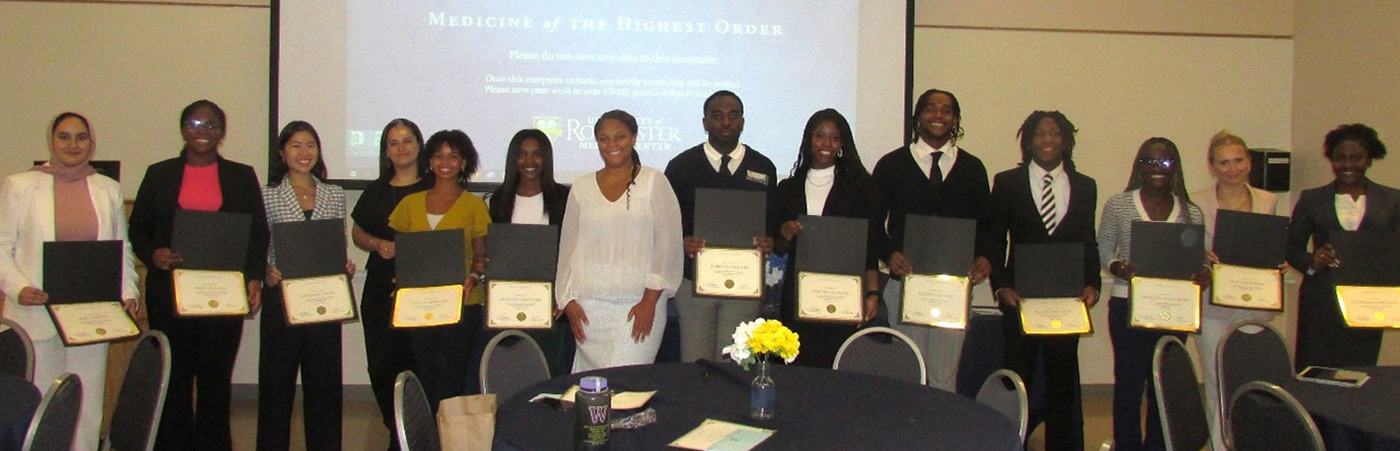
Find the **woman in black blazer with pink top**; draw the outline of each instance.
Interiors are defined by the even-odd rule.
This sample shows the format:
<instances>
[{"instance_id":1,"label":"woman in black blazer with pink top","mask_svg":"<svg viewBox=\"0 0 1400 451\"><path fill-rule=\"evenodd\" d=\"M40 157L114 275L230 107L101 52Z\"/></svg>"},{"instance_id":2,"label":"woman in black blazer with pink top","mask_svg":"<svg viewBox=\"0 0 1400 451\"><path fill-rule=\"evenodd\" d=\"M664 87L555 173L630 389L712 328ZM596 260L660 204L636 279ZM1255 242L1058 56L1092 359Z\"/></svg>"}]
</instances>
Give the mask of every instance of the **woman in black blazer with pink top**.
<instances>
[{"instance_id":1,"label":"woman in black blazer with pink top","mask_svg":"<svg viewBox=\"0 0 1400 451\"><path fill-rule=\"evenodd\" d=\"M1019 132L1022 161L1021 166L996 174L991 194L991 224L992 256L1007 255L1008 238L1012 256L1016 245L1039 243L1081 243L1084 247L1082 300L1091 308L1097 301L1101 283L1095 225L1097 197L1095 180L1075 171L1071 157L1075 141L1073 124L1059 111L1036 111L1027 118ZM1037 359L1043 357L1049 401L1046 419L1046 450L1083 450L1082 406L1078 391L1079 383L1078 336L1028 336L1023 333L1018 312L1020 296L1014 283L1014 259L1008 257L993 259L991 284L1003 313L1006 367L1014 371L1030 386L1035 373ZM1047 211L1047 202L1056 205Z\"/></svg>"},{"instance_id":2,"label":"woman in black blazer with pink top","mask_svg":"<svg viewBox=\"0 0 1400 451\"><path fill-rule=\"evenodd\" d=\"M179 264L180 256L170 250L176 210L185 209L239 213L251 215L244 276L253 313L257 310L266 263L269 235L260 184L252 167L224 159L217 153L227 124L224 113L215 103L202 99L189 105L181 114L180 125L185 144L180 156L153 164L146 171L137 194L129 221L129 237L135 253L148 269L144 291L150 327L165 333L171 344L171 370L169 386L154 449L160 451L199 449L214 451L231 451L230 410L232 372L245 318L224 316L195 318L179 317L175 312L171 269Z\"/></svg>"},{"instance_id":3,"label":"woman in black blazer with pink top","mask_svg":"<svg viewBox=\"0 0 1400 451\"><path fill-rule=\"evenodd\" d=\"M1331 243L1332 233L1345 230L1376 234L1389 234L1400 231L1400 191L1374 182L1364 175L1374 161L1384 158L1386 149L1375 130L1363 124L1341 125L1326 135L1323 155L1330 160L1335 180L1325 185L1303 191L1294 207L1290 226L1287 259L1289 264L1305 274L1300 291L1296 343L1296 368L1301 369L1311 365L1336 367L1376 365L1383 335L1380 329L1354 329L1345 325L1336 298L1333 268L1346 263L1346 259L1337 257ZM1308 242L1312 242L1312 253L1308 249Z\"/></svg>"},{"instance_id":4,"label":"woman in black blazer with pink top","mask_svg":"<svg viewBox=\"0 0 1400 451\"><path fill-rule=\"evenodd\" d=\"M789 254L782 300L782 321L798 334L803 347L795 362L799 365L830 368L842 343L874 316L879 299L877 246L883 231L869 174L861 163L849 123L840 113L833 109L817 111L808 121L792 176L778 184L781 219L780 234L774 245L775 252ZM834 216L868 220L864 282L866 290L862 324L819 323L798 320L796 300L796 263L800 256L802 226L798 220L801 215ZM822 198L822 204L814 207L812 202Z\"/></svg>"}]
</instances>

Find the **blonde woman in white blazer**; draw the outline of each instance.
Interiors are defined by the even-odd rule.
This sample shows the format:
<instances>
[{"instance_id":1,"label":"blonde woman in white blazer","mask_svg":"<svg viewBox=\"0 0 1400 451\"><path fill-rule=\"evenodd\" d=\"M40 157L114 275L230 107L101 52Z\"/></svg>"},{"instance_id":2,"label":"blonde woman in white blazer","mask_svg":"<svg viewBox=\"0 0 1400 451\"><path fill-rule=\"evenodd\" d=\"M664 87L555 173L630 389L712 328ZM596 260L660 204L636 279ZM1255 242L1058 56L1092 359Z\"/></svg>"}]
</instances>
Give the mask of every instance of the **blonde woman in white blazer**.
<instances>
[{"instance_id":1,"label":"blonde woman in white blazer","mask_svg":"<svg viewBox=\"0 0 1400 451\"><path fill-rule=\"evenodd\" d=\"M41 389L64 372L76 373L84 384L81 411L73 449L77 451L97 450L101 426L108 344L65 347L46 311L47 294L43 290L43 243L47 241L120 240L124 241L122 295L127 311L134 313L137 307L137 278L131 246L128 242L121 190L118 182L97 173L88 163L95 150L95 140L87 119L75 113L63 113L53 121L49 137L51 157L48 162L29 171L7 176L0 189L0 251L0 289L7 293L2 314L24 327L33 340L35 349L35 382Z\"/></svg>"},{"instance_id":2,"label":"blonde woman in white blazer","mask_svg":"<svg viewBox=\"0 0 1400 451\"><path fill-rule=\"evenodd\" d=\"M1223 130L1211 138L1208 154L1209 171L1216 179L1216 183L1190 195L1202 211L1205 222L1207 250L1213 248L1214 230L1217 211L1230 210L1276 215L1276 197L1271 193L1248 185L1251 163L1247 146L1241 138ZM1203 366L1212 440L1216 450L1225 451L1218 420L1221 409L1221 394L1215 389L1218 385L1216 379L1217 369L1216 349L1223 338L1235 324L1247 321L1267 322L1278 314L1273 312L1219 307L1205 301L1202 307L1202 322L1200 334L1196 338L1196 343Z\"/></svg>"}]
</instances>

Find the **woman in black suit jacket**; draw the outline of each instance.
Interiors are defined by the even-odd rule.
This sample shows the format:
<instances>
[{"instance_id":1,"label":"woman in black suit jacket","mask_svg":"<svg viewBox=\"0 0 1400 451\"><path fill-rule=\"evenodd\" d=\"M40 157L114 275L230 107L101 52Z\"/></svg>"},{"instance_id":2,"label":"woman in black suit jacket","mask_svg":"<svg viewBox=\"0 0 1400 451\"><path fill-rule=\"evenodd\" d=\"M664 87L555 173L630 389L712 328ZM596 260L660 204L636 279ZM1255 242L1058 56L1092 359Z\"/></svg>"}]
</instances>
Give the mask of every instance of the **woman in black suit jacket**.
<instances>
[{"instance_id":1,"label":"woman in black suit jacket","mask_svg":"<svg viewBox=\"0 0 1400 451\"><path fill-rule=\"evenodd\" d=\"M1388 235L1400 230L1400 191L1371 181L1364 174L1374 161L1384 158L1386 150L1376 131L1363 124L1341 125L1327 134L1324 143L1324 156L1330 160L1335 177L1334 182L1302 192L1293 210L1288 247L1288 263L1305 274L1300 291L1296 344L1296 368L1301 369L1311 365L1338 367L1376 365L1383 332L1378 329L1352 329L1345 324L1336 299L1332 268L1341 264L1330 244L1332 232L1346 230ZM1308 252L1307 245L1311 239L1313 252Z\"/></svg>"},{"instance_id":2,"label":"woman in black suit jacket","mask_svg":"<svg viewBox=\"0 0 1400 451\"><path fill-rule=\"evenodd\" d=\"M1035 111L1025 120L1019 132L1022 161L1021 166L996 174L991 195L992 256L1005 256L1009 236L1010 246L1037 243L1080 243L1084 245L1082 301L1091 307L1097 302L1101 283L1095 225L1097 199L1095 180L1075 171L1072 159L1075 127L1063 114L1057 111ZM991 284L1002 311L1006 367L1014 371L1030 386L1034 377L1037 359L1043 356L1046 372L1049 410L1046 416L1046 450L1083 450L1082 408L1078 391L1079 383L1078 336L1028 336L1022 332L1018 307L1021 298L1014 284L1014 260L1008 256L993 261ZM1042 208L1046 201L1059 204L1045 215ZM1044 196L1045 180L1049 177L1052 196Z\"/></svg>"},{"instance_id":3,"label":"woman in black suit jacket","mask_svg":"<svg viewBox=\"0 0 1400 451\"><path fill-rule=\"evenodd\" d=\"M864 280L866 291L863 323L874 317L879 298L879 287L877 275L879 234L883 233L870 176L861 162L848 121L835 109L826 109L817 112L807 121L799 154L791 177L778 184L782 215L779 239L775 241L775 252L790 254L785 274L789 277L783 288L782 318L801 337L802 349L795 362L799 365L830 368L841 345L849 336L859 329L859 325L806 322L797 319L795 278L802 226L797 219L804 214L865 219L869 220ZM821 198L824 191L824 203L816 208L809 204L809 199Z\"/></svg>"},{"instance_id":4,"label":"woman in black suit jacket","mask_svg":"<svg viewBox=\"0 0 1400 451\"><path fill-rule=\"evenodd\" d=\"M213 102L201 100L188 105L181 114L180 125L185 144L179 156L150 165L142 181L130 217L129 237L136 255L148 268L145 286L145 297L151 329L165 332L171 344L171 375L155 449L162 451L197 449L227 451L231 449L229 414L231 377L245 318L224 316L196 318L179 317L175 314L171 269L180 263L182 257L170 249L175 211L179 209L213 210L251 215L244 274L252 311L257 313L262 278L265 274L269 235L259 183L252 167L223 159L218 153L226 125L225 113Z\"/></svg>"}]
</instances>

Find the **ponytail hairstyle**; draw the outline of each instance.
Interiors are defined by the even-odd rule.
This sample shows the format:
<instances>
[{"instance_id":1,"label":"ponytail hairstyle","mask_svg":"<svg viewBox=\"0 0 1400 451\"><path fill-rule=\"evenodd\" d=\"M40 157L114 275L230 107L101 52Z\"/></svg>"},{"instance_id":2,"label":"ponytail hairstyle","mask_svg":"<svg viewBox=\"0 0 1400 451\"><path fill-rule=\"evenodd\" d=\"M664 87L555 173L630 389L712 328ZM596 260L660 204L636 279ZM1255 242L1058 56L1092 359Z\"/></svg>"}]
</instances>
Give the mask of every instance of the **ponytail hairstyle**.
<instances>
[{"instance_id":1,"label":"ponytail hairstyle","mask_svg":"<svg viewBox=\"0 0 1400 451\"><path fill-rule=\"evenodd\" d=\"M380 136L379 155L379 173L378 180L387 183L392 179L396 172L392 162L389 158L387 153L388 147L388 135L394 129L400 127L404 127L413 135L420 150L424 147L424 139L420 128L412 121L405 118L396 118L389 122L384 128ZM420 161L418 165L418 169L421 175L422 169L426 166Z\"/></svg>"},{"instance_id":2,"label":"ponytail hairstyle","mask_svg":"<svg viewBox=\"0 0 1400 451\"><path fill-rule=\"evenodd\" d=\"M634 137L639 133L639 129L638 124L634 116L622 110L615 109L602 114L597 120L594 125L595 137L600 129L601 124L607 120L616 120L622 123ZM631 168L631 176L626 193L627 199L627 208L630 209L631 186L635 185L635 181L640 171L641 166L640 157L634 145L631 150L632 167Z\"/></svg>"}]
</instances>

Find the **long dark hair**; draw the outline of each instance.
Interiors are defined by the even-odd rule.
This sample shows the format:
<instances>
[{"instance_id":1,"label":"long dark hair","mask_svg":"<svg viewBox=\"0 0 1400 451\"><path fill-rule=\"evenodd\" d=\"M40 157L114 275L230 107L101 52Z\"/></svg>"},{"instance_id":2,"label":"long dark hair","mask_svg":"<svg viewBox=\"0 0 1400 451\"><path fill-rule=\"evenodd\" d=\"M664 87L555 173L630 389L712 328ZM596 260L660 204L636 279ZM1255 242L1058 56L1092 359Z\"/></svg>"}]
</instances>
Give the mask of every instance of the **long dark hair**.
<instances>
[{"instance_id":1,"label":"long dark hair","mask_svg":"<svg viewBox=\"0 0 1400 451\"><path fill-rule=\"evenodd\" d=\"M850 125L846 118L835 109L828 108L816 112L809 118L804 129L797 159L794 164L791 177L803 183L813 165L811 156L813 135L821 124L830 122L834 124L842 136L842 146L839 152L834 166L836 179L844 181L855 187L869 200L873 201L874 196L868 189L869 173L861 161Z\"/></svg>"},{"instance_id":2,"label":"long dark hair","mask_svg":"<svg viewBox=\"0 0 1400 451\"><path fill-rule=\"evenodd\" d=\"M390 121L384 128L380 136L379 157L379 172L378 181L389 182L395 174L395 170L392 162L387 155L388 135L394 128L401 127L407 128L416 139L416 143L421 151L424 146L424 139L420 128L413 122L405 118L397 118ZM421 161L418 161L420 174L424 166Z\"/></svg>"},{"instance_id":3,"label":"long dark hair","mask_svg":"<svg viewBox=\"0 0 1400 451\"><path fill-rule=\"evenodd\" d=\"M601 115L594 124L594 132L596 137L602 123L607 120L617 120L623 123L629 131L635 137L639 132L639 127L635 117L623 110L611 110ZM627 202L627 208L630 208L630 200L631 188L635 183L636 178L640 171L641 166L640 157L634 145L631 150L632 163L631 172L631 179L626 190Z\"/></svg>"},{"instance_id":4,"label":"long dark hair","mask_svg":"<svg viewBox=\"0 0 1400 451\"><path fill-rule=\"evenodd\" d=\"M211 101L206 99L200 99L186 106L181 113L179 122L179 126L182 130L186 121L198 110L202 108L207 108L211 110L218 119L223 130L227 131L228 124L225 113L218 105ZM187 154L187 150L183 145L179 156L184 158Z\"/></svg>"},{"instance_id":5,"label":"long dark hair","mask_svg":"<svg viewBox=\"0 0 1400 451\"><path fill-rule=\"evenodd\" d=\"M511 222L519 180L519 170L517 162L524 141L533 140L537 143L543 163L540 177L541 187L545 208L551 218L562 217L566 201L566 188L554 180L554 169L552 144L547 135L538 129L524 129L516 133L509 143L506 158L505 175L503 181L491 195L492 200L489 207L490 216L494 222Z\"/></svg>"},{"instance_id":6,"label":"long dark hair","mask_svg":"<svg viewBox=\"0 0 1400 451\"><path fill-rule=\"evenodd\" d=\"M1131 172L1125 192L1141 188L1142 184L1140 173L1143 165L1141 161L1146 155L1149 149L1158 144L1162 145L1168 152L1170 157L1175 161L1176 167L1169 191L1175 196L1181 199L1185 204L1194 205L1189 197L1184 180L1184 172L1180 166L1182 161L1178 147L1169 139L1162 137L1152 137L1143 142L1139 148L1133 160Z\"/></svg>"},{"instance_id":7,"label":"long dark hair","mask_svg":"<svg viewBox=\"0 0 1400 451\"><path fill-rule=\"evenodd\" d=\"M270 163L267 186L272 187L280 185L289 172L289 167L285 159L280 153L286 147L293 136L299 132L307 132L311 134L317 146L318 151L317 160L309 172L313 177L322 182L326 179L328 171L321 153L321 141L318 133L312 125L305 121L298 120L288 123L279 134L277 147L270 150L269 159Z\"/></svg>"},{"instance_id":8,"label":"long dark hair","mask_svg":"<svg viewBox=\"0 0 1400 451\"><path fill-rule=\"evenodd\" d=\"M457 182L460 187L465 189L471 176L477 171L479 163L478 153L468 135L462 131L453 129L438 131L429 138L426 145L421 148L418 157L418 165L425 181L424 187L430 188L436 185L436 176L428 176L429 168L429 161L437 149L444 145L457 152L461 155L463 162L463 170L458 174Z\"/></svg>"},{"instance_id":9,"label":"long dark hair","mask_svg":"<svg viewBox=\"0 0 1400 451\"><path fill-rule=\"evenodd\" d=\"M1017 133L1017 138L1019 139L1022 159L1020 164L1024 165L1029 164L1032 160L1034 136L1039 123L1046 118L1052 119L1060 130L1065 148L1062 160L1067 171L1074 171L1074 164L1072 158L1072 153L1076 143L1075 135L1077 130L1071 121L1062 113L1058 111L1047 111L1037 110L1030 114L1023 123Z\"/></svg>"}]
</instances>

